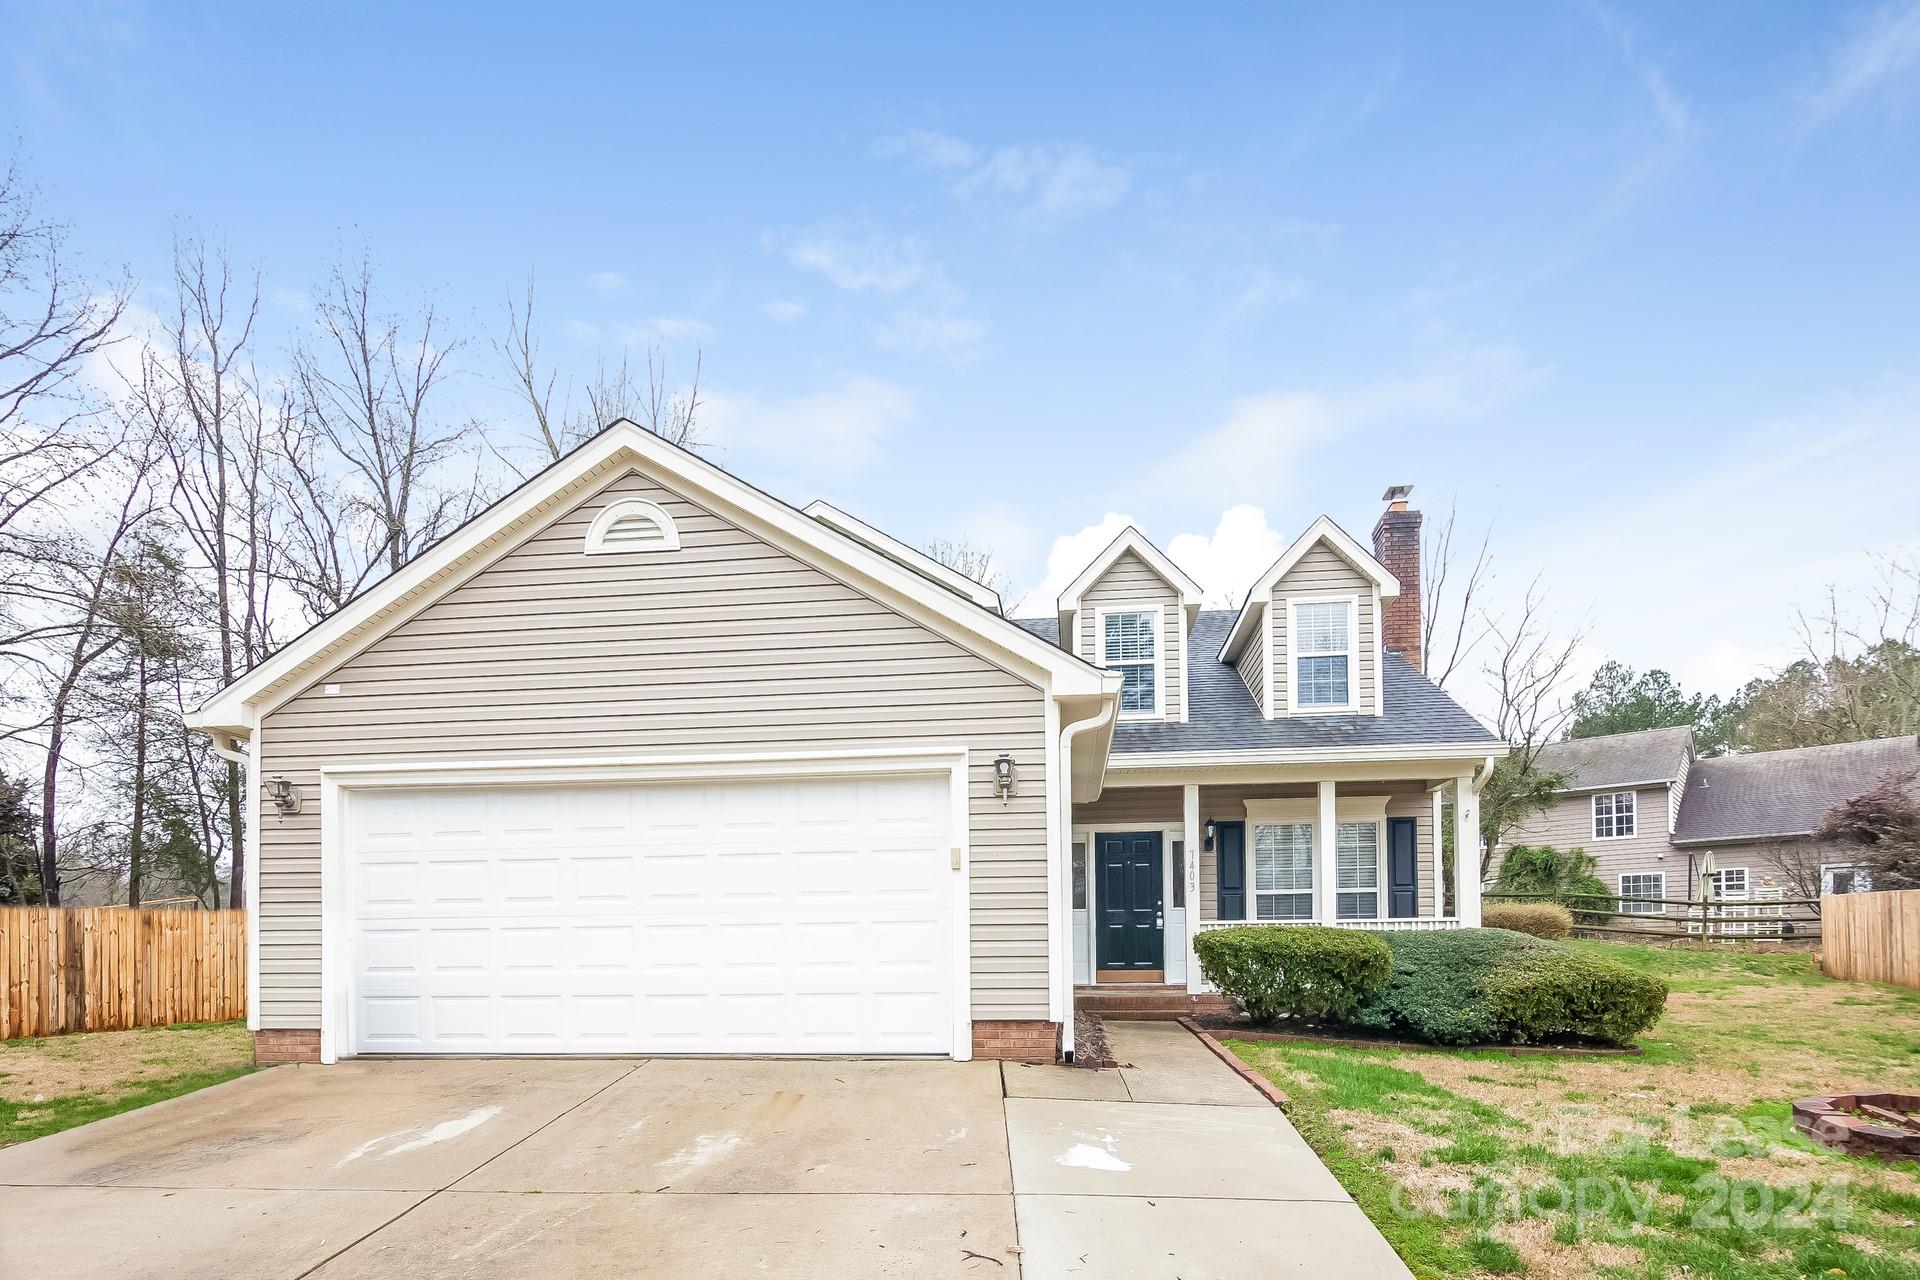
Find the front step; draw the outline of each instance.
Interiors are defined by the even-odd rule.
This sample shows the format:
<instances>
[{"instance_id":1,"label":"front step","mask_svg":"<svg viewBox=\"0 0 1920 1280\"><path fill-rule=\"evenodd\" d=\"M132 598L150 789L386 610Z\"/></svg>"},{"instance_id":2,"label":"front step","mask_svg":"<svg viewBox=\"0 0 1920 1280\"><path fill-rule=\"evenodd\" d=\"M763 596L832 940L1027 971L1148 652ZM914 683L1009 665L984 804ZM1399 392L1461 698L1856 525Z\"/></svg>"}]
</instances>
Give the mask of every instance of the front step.
<instances>
[{"instance_id":1,"label":"front step","mask_svg":"<svg viewBox=\"0 0 1920 1280\"><path fill-rule=\"evenodd\" d=\"M1189 994L1183 986L1167 984L1128 984L1118 985L1076 986L1074 992L1075 1008L1111 1021L1166 1021L1202 1014L1224 1013L1229 1009L1225 998L1217 994Z\"/></svg>"}]
</instances>

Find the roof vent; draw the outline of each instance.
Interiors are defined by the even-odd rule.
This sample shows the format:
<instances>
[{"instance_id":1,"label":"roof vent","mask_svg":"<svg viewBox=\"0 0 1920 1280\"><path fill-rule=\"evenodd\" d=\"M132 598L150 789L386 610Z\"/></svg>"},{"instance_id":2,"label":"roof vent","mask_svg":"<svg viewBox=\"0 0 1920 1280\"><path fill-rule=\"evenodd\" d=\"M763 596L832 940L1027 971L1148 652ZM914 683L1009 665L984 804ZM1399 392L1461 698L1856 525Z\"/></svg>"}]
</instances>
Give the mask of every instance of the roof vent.
<instances>
[{"instance_id":1,"label":"roof vent","mask_svg":"<svg viewBox=\"0 0 1920 1280\"><path fill-rule=\"evenodd\" d=\"M587 554L619 553L676 550L679 546L677 527L668 513L654 503L635 499L612 503L602 510L589 529L584 548Z\"/></svg>"}]
</instances>

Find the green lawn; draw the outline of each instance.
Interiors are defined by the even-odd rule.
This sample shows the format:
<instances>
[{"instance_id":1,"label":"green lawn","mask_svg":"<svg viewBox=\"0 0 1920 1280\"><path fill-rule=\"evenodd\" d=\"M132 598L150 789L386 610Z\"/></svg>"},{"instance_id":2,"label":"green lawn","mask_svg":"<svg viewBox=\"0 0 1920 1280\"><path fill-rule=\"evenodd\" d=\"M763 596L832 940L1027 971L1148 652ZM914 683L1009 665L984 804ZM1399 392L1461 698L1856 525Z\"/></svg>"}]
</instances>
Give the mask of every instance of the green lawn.
<instances>
[{"instance_id":1,"label":"green lawn","mask_svg":"<svg viewBox=\"0 0 1920 1280\"><path fill-rule=\"evenodd\" d=\"M1792 1131L1789 1104L1797 1097L1867 1085L1920 1092L1920 993L1829 981L1805 955L1575 943L1663 978L1672 989L1666 1015L1642 1040L1645 1056L1601 1059L1232 1042L1234 1051L1285 1089L1295 1123L1418 1275L1776 1278L1841 1275L1872 1280L1920 1280L1920 1164L1888 1165L1831 1154Z\"/></svg>"},{"instance_id":2,"label":"green lawn","mask_svg":"<svg viewBox=\"0 0 1920 1280\"><path fill-rule=\"evenodd\" d=\"M21 1039L0 1043L0 1147L9 1146L206 1087L252 1072L251 1042L243 1022L182 1024L173 1027Z\"/></svg>"}]
</instances>

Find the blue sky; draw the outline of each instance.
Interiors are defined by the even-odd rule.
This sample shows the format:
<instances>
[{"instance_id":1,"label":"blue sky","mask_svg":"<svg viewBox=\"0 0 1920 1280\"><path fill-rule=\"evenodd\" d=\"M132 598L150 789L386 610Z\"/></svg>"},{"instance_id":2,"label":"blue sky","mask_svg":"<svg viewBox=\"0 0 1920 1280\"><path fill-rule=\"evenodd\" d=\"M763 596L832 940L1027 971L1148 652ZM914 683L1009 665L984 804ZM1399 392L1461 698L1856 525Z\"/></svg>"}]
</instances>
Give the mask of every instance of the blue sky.
<instances>
[{"instance_id":1,"label":"blue sky","mask_svg":"<svg viewBox=\"0 0 1920 1280\"><path fill-rule=\"evenodd\" d=\"M1920 5L1543 5L1233 8L836 7L47 5L6 1L0 120L90 268L128 267L156 307L176 229L211 232L265 274L267 333L284 342L332 256L368 247L396 296L434 299L473 337L459 394L483 413L506 412L486 344L508 295L536 276L547 355L576 371L625 345L662 344L678 369L703 349L715 459L797 504L822 495L906 539L964 535L999 549L1033 612L1126 516L1224 597L1323 510L1364 537L1386 483L1414 482L1418 504L1494 530L1501 607L1544 572L1561 625L1589 627L1588 661L1614 656L1722 690L1785 655L1794 605L1869 577L1872 557L1920 541Z\"/></svg>"}]
</instances>

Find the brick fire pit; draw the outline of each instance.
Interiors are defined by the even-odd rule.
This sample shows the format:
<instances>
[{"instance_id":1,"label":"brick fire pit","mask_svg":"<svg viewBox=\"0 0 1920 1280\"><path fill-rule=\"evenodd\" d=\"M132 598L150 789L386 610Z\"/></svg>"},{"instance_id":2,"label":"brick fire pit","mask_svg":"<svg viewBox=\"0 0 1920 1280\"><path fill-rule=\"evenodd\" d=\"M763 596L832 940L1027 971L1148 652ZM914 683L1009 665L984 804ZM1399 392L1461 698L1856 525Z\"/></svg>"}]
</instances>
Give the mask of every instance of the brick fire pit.
<instances>
[{"instance_id":1,"label":"brick fire pit","mask_svg":"<svg viewBox=\"0 0 1920 1280\"><path fill-rule=\"evenodd\" d=\"M1920 1159L1920 1095L1889 1093L1822 1095L1796 1101L1792 1108L1795 1127L1822 1144L1849 1154L1890 1159Z\"/></svg>"}]
</instances>

